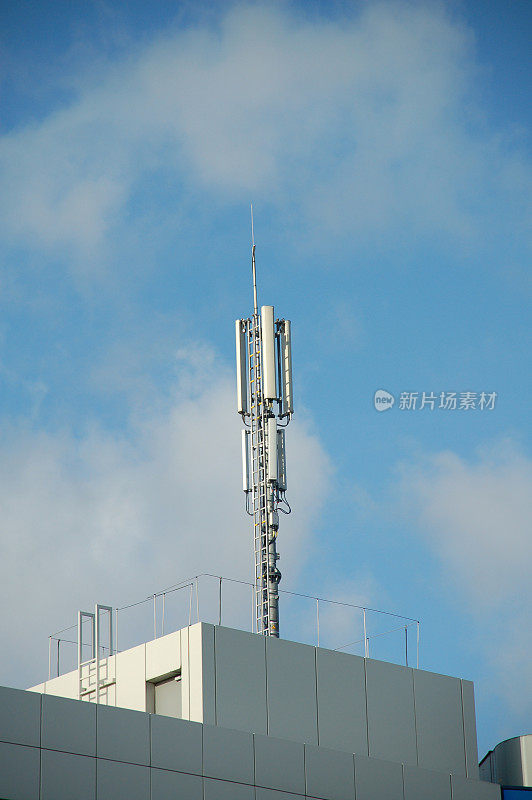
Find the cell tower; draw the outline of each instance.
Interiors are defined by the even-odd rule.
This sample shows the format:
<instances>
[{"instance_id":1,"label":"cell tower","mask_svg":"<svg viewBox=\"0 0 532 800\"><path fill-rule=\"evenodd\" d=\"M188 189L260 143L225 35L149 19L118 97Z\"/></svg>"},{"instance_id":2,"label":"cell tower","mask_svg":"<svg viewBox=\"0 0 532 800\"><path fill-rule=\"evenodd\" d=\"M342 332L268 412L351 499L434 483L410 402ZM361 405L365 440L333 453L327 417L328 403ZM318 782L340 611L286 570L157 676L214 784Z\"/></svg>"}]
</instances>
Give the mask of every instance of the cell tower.
<instances>
[{"instance_id":1,"label":"cell tower","mask_svg":"<svg viewBox=\"0 0 532 800\"><path fill-rule=\"evenodd\" d=\"M246 427L242 431L243 490L246 496L246 512L253 517L254 532L256 632L264 635L279 637L279 601L278 586L282 576L277 565L277 537L279 525L279 511L288 515L291 510L285 497L286 487L285 429L293 415L293 395L291 349L291 326L289 320L275 320L273 306L262 306L258 311L254 237L252 213L252 268L254 308L252 318L236 320L236 342L238 410Z\"/></svg>"}]
</instances>

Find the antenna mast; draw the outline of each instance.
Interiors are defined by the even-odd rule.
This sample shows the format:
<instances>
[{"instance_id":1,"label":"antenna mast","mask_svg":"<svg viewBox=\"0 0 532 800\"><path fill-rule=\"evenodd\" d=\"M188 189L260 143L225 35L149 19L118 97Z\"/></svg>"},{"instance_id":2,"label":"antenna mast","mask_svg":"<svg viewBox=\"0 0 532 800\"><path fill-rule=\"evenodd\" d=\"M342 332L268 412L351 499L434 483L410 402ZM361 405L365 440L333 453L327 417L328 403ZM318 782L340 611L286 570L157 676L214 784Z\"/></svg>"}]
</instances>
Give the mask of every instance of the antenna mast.
<instances>
[{"instance_id":1,"label":"antenna mast","mask_svg":"<svg viewBox=\"0 0 532 800\"><path fill-rule=\"evenodd\" d=\"M291 326L289 320L274 320L274 306L262 306L258 312L253 218L253 211L251 205L253 298L254 308L252 318L236 320L237 393L238 409L245 426L242 433L243 488L246 498L246 511L253 519L255 563L255 580L256 632L265 635L279 637L279 597L278 590L281 574L277 567L277 537L279 526L279 511L288 514L291 510L286 499L286 478L285 429L293 413L293 398L291 352Z\"/></svg>"},{"instance_id":2,"label":"antenna mast","mask_svg":"<svg viewBox=\"0 0 532 800\"><path fill-rule=\"evenodd\" d=\"M258 311L257 302L257 292L256 275L255 252L254 234L253 211L252 204L250 205L251 211L251 224L252 246L252 266L253 288L254 310L254 315L257 315Z\"/></svg>"}]
</instances>

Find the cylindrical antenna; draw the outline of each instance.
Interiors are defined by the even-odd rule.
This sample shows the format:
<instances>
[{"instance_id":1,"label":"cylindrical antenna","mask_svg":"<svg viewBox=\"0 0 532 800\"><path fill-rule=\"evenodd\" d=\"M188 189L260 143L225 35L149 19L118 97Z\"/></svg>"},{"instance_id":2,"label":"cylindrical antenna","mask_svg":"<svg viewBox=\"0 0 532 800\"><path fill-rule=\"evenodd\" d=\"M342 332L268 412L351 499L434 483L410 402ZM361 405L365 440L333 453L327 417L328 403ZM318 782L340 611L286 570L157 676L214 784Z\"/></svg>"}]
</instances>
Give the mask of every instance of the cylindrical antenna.
<instances>
[{"instance_id":1,"label":"cylindrical antenna","mask_svg":"<svg viewBox=\"0 0 532 800\"><path fill-rule=\"evenodd\" d=\"M278 489L285 492L287 488L286 467L285 435L284 428L282 428L277 430L277 451L278 473Z\"/></svg>"},{"instance_id":2,"label":"cylindrical antenna","mask_svg":"<svg viewBox=\"0 0 532 800\"><path fill-rule=\"evenodd\" d=\"M282 380L280 389L282 397L282 415L285 416L293 414L293 394L292 371L291 342L291 324L289 320L285 320L280 323L280 369Z\"/></svg>"},{"instance_id":3,"label":"cylindrical antenna","mask_svg":"<svg viewBox=\"0 0 532 800\"><path fill-rule=\"evenodd\" d=\"M247 334L244 320L235 320L236 347L237 381L237 410L241 415L249 414L248 391L248 370L249 368L247 354Z\"/></svg>"},{"instance_id":4,"label":"cylindrical antenna","mask_svg":"<svg viewBox=\"0 0 532 800\"><path fill-rule=\"evenodd\" d=\"M263 391L265 400L275 400L277 397L276 380L276 372L274 318L274 306L262 306L261 311L262 365Z\"/></svg>"},{"instance_id":5,"label":"cylindrical antenna","mask_svg":"<svg viewBox=\"0 0 532 800\"><path fill-rule=\"evenodd\" d=\"M277 435L277 427L276 418L272 416L267 419L267 452L268 456L267 473L267 478L269 482L277 482L278 476L278 458Z\"/></svg>"},{"instance_id":6,"label":"cylindrical antenna","mask_svg":"<svg viewBox=\"0 0 532 800\"><path fill-rule=\"evenodd\" d=\"M253 212L253 208L251 202L251 223L252 245L252 270L253 282L254 304L254 315L257 315L258 311L257 294L256 274L255 255L254 231Z\"/></svg>"},{"instance_id":7,"label":"cylindrical antenna","mask_svg":"<svg viewBox=\"0 0 532 800\"><path fill-rule=\"evenodd\" d=\"M242 432L242 474L243 490L246 494L251 491L250 471L249 446L249 440L250 432L245 429Z\"/></svg>"}]
</instances>

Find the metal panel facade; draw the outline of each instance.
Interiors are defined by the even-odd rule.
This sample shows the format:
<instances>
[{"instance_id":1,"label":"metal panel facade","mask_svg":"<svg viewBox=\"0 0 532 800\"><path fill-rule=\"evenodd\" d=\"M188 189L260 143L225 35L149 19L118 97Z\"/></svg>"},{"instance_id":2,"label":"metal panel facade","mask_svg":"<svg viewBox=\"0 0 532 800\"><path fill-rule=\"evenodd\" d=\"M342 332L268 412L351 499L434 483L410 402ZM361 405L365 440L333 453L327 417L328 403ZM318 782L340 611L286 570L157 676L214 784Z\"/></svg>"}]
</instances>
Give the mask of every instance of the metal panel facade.
<instances>
[{"instance_id":1,"label":"metal panel facade","mask_svg":"<svg viewBox=\"0 0 532 800\"><path fill-rule=\"evenodd\" d=\"M254 739L255 747L255 780L257 785L275 789L303 794L305 793L305 779L304 748L302 744L290 741L285 741L268 736L256 735Z\"/></svg>"},{"instance_id":2,"label":"metal panel facade","mask_svg":"<svg viewBox=\"0 0 532 800\"><path fill-rule=\"evenodd\" d=\"M150 719L151 765L160 768L200 774L202 767L202 732L203 728L201 724L154 715Z\"/></svg>"},{"instance_id":3,"label":"metal panel facade","mask_svg":"<svg viewBox=\"0 0 532 800\"><path fill-rule=\"evenodd\" d=\"M0 797L12 800L39 800L40 751L38 747L32 747L16 744L0 742Z\"/></svg>"},{"instance_id":4,"label":"metal panel facade","mask_svg":"<svg viewBox=\"0 0 532 800\"><path fill-rule=\"evenodd\" d=\"M387 800L450 800L451 776L454 800L499 800L499 787L440 771L432 771L387 760L375 759L298 742L203 725L181 720L102 706L96 708L48 697L42 718L54 719L54 711L71 736L71 747L87 750L87 742L83 730L87 721L86 713L96 713L98 753L96 757L33 746L1 742L2 731L9 731L1 698L7 698L10 711L17 716L19 704L21 709L17 737L25 739L35 733L35 719L24 712L27 693L12 689L10 695L0 692L0 721L4 719L4 728L0 730L0 796L16 800L53 800L73 799L114 800L127 796L127 800L219 800L302 800L304 796L324 800ZM46 743L64 745L51 725Z\"/></svg>"},{"instance_id":5,"label":"metal panel facade","mask_svg":"<svg viewBox=\"0 0 532 800\"><path fill-rule=\"evenodd\" d=\"M500 800L501 794L501 790L499 785L492 784L477 780L467 779L460 776L451 776L452 788L452 796L453 800Z\"/></svg>"},{"instance_id":6,"label":"metal panel facade","mask_svg":"<svg viewBox=\"0 0 532 800\"><path fill-rule=\"evenodd\" d=\"M31 692L22 692L18 690L0 686L0 741L35 746L39 746L40 740L41 695Z\"/></svg>"},{"instance_id":7,"label":"metal panel facade","mask_svg":"<svg viewBox=\"0 0 532 800\"><path fill-rule=\"evenodd\" d=\"M150 716L142 712L135 712L123 709L101 706L97 710L97 755L102 758L145 765L150 764L149 725Z\"/></svg>"},{"instance_id":8,"label":"metal panel facade","mask_svg":"<svg viewBox=\"0 0 532 800\"><path fill-rule=\"evenodd\" d=\"M96 707L93 703L81 702L70 699L51 697L44 695L42 699L42 714L41 745L45 748L90 756L96 756Z\"/></svg>"},{"instance_id":9,"label":"metal panel facade","mask_svg":"<svg viewBox=\"0 0 532 800\"><path fill-rule=\"evenodd\" d=\"M151 769L151 795L150 800L203 800L203 783L202 778L197 775L186 774L159 769Z\"/></svg>"},{"instance_id":10,"label":"metal panel facade","mask_svg":"<svg viewBox=\"0 0 532 800\"><path fill-rule=\"evenodd\" d=\"M465 744L466 772L467 776L476 780L479 776L478 763L478 755L476 725L474 693L474 687L471 681L462 680L462 697L463 717Z\"/></svg>"},{"instance_id":11,"label":"metal panel facade","mask_svg":"<svg viewBox=\"0 0 532 800\"><path fill-rule=\"evenodd\" d=\"M255 636L242 631L216 626L215 631L216 673L216 724L224 727L267 734L266 675L266 638L262 636Z\"/></svg>"},{"instance_id":12,"label":"metal panel facade","mask_svg":"<svg viewBox=\"0 0 532 800\"><path fill-rule=\"evenodd\" d=\"M403 787L402 768L400 764L361 756L355 756L355 770L356 796L357 800L403 800Z\"/></svg>"},{"instance_id":13,"label":"metal panel facade","mask_svg":"<svg viewBox=\"0 0 532 800\"><path fill-rule=\"evenodd\" d=\"M367 659L366 664L369 752L370 757L385 759L396 762L417 765L417 760L412 669L374 660Z\"/></svg>"},{"instance_id":14,"label":"metal panel facade","mask_svg":"<svg viewBox=\"0 0 532 800\"><path fill-rule=\"evenodd\" d=\"M150 800L150 771L148 767L127 763L99 759L97 767L97 800L118 800L118 798L127 798L127 800Z\"/></svg>"},{"instance_id":15,"label":"metal panel facade","mask_svg":"<svg viewBox=\"0 0 532 800\"><path fill-rule=\"evenodd\" d=\"M317 681L319 745L352 753L368 754L364 658L319 648L317 652Z\"/></svg>"},{"instance_id":16,"label":"metal panel facade","mask_svg":"<svg viewBox=\"0 0 532 800\"><path fill-rule=\"evenodd\" d=\"M218 778L230 781L253 784L254 778L254 756L253 737L250 733L203 725L203 771L205 776Z\"/></svg>"},{"instance_id":17,"label":"metal panel facade","mask_svg":"<svg viewBox=\"0 0 532 800\"><path fill-rule=\"evenodd\" d=\"M465 750L461 698L461 684L459 679L444 676L418 670L414 670L414 687L418 759L419 766L458 774L465 777Z\"/></svg>"},{"instance_id":18,"label":"metal panel facade","mask_svg":"<svg viewBox=\"0 0 532 800\"><path fill-rule=\"evenodd\" d=\"M94 800L96 792L96 758L62 752L43 750L41 761L41 800Z\"/></svg>"},{"instance_id":19,"label":"metal panel facade","mask_svg":"<svg viewBox=\"0 0 532 800\"><path fill-rule=\"evenodd\" d=\"M425 769L413 767L406 765L403 772L405 797L409 800L445 800L451 800L451 788L450 775L443 772L431 771ZM430 787L430 794L427 793Z\"/></svg>"},{"instance_id":20,"label":"metal panel facade","mask_svg":"<svg viewBox=\"0 0 532 800\"><path fill-rule=\"evenodd\" d=\"M318 744L317 723L316 673L315 664L315 648L267 636L266 643L268 716L268 732L271 736Z\"/></svg>"},{"instance_id":21,"label":"metal panel facade","mask_svg":"<svg viewBox=\"0 0 532 800\"><path fill-rule=\"evenodd\" d=\"M324 798L328 800L354 800L354 764L353 755L345 752L310 745L306 745L305 754L306 795L314 798Z\"/></svg>"},{"instance_id":22,"label":"metal panel facade","mask_svg":"<svg viewBox=\"0 0 532 800\"><path fill-rule=\"evenodd\" d=\"M469 682L324 649L203 623L199 623L119 654L116 658L117 705L138 710L156 710L153 702L147 703L147 682L181 670L181 714L183 718L218 726L273 736L435 769L444 769L476 779L478 775L473 685ZM41 697L27 694L19 717L0 712L0 726L6 728L5 741L13 740L24 714L34 715L33 743L39 735L35 727ZM77 671L49 681L39 687L47 694L71 695L77 685ZM66 750L71 739L58 722L56 748ZM9 706L9 690L5 690L5 707ZM114 705L112 691L105 702Z\"/></svg>"},{"instance_id":23,"label":"metal panel facade","mask_svg":"<svg viewBox=\"0 0 532 800\"><path fill-rule=\"evenodd\" d=\"M213 779L204 778L204 800L255 800L255 791L253 787L241 784Z\"/></svg>"}]
</instances>

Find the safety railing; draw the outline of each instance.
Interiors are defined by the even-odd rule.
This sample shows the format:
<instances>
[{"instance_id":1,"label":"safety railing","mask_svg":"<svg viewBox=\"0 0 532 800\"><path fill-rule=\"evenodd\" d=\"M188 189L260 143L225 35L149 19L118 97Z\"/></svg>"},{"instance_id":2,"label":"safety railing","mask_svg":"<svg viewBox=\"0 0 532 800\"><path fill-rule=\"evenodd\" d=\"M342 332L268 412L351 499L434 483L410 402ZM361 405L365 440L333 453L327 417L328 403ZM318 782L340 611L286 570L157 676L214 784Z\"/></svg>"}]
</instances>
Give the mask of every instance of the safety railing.
<instances>
[{"instance_id":1,"label":"safety railing","mask_svg":"<svg viewBox=\"0 0 532 800\"><path fill-rule=\"evenodd\" d=\"M286 590L278 590L282 596L281 613L281 628L282 638L336 650L419 667L420 649L420 620L396 613L338 600ZM255 632L255 610L254 585L250 582L207 573L202 573L160 590L140 600L114 608L114 640L112 648L101 646L101 658L109 654L111 648L117 653L200 621L242 629ZM78 644L74 639L77 623L49 635L48 660L49 679L75 668ZM80 642L81 653L92 645L86 642Z\"/></svg>"}]
</instances>

